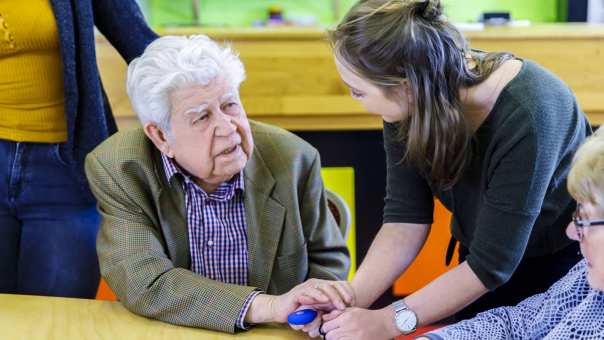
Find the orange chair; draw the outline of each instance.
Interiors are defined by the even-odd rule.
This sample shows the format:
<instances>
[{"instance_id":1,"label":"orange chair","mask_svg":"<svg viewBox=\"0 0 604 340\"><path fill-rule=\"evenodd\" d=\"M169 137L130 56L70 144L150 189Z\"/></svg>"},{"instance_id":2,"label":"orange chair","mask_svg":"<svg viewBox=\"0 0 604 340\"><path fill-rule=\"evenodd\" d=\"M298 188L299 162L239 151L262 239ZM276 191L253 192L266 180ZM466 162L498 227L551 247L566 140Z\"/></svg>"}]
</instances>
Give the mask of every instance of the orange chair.
<instances>
[{"instance_id":1,"label":"orange chair","mask_svg":"<svg viewBox=\"0 0 604 340\"><path fill-rule=\"evenodd\" d=\"M351 226L351 213L345 200L338 194L328 189L325 189L327 203L330 211L332 215L336 221L344 239L347 240L348 238Z\"/></svg>"},{"instance_id":2,"label":"orange chair","mask_svg":"<svg viewBox=\"0 0 604 340\"><path fill-rule=\"evenodd\" d=\"M393 287L393 296L406 296L423 287L446 271L458 264L457 248L449 266L445 266L445 256L448 245L451 238L450 228L451 214L438 200L435 200L434 213L434 222L427 240L423 248L416 259L408 269L395 283Z\"/></svg>"},{"instance_id":3,"label":"orange chair","mask_svg":"<svg viewBox=\"0 0 604 340\"><path fill-rule=\"evenodd\" d=\"M99 286L96 297L97 300L117 301L117 298L111 289L107 284L104 279L101 278Z\"/></svg>"}]
</instances>

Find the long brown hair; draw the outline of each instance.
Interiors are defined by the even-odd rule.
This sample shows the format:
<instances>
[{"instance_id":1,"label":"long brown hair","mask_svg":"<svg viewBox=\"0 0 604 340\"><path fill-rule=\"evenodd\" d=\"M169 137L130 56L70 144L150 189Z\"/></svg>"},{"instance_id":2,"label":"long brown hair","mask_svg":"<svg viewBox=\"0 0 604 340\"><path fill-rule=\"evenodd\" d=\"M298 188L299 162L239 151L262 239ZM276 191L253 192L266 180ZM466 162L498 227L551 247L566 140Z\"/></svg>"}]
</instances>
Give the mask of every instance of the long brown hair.
<instances>
[{"instance_id":1,"label":"long brown hair","mask_svg":"<svg viewBox=\"0 0 604 340\"><path fill-rule=\"evenodd\" d=\"M349 66L353 72L389 93L405 79L408 83L415 103L410 108L409 117L400 124L399 139L407 145L404 160L415 166L435 190L446 190L458 181L472 157L472 134L464 119L459 91L463 87L469 87L483 81L505 61L514 57L508 53L486 53L470 50L464 37L443 15L440 0L365 0L355 4L335 30L329 32L329 38L337 58Z\"/></svg>"}]
</instances>

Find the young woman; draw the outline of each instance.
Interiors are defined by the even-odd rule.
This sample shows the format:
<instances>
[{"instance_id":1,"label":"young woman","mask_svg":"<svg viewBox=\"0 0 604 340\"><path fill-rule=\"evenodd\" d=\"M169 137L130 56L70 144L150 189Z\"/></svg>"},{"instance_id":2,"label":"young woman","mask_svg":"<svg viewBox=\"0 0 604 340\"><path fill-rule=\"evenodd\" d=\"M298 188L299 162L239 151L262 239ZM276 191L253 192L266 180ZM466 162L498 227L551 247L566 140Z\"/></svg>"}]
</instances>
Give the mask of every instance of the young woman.
<instances>
[{"instance_id":1,"label":"young woman","mask_svg":"<svg viewBox=\"0 0 604 340\"><path fill-rule=\"evenodd\" d=\"M357 297L352 308L327 314L322 330L331 339L380 339L413 332L417 326L433 323L456 313L459 318L466 318L496 306L514 304L549 287L579 261L578 246L565 237L565 229L576 207L564 185L573 154L591 130L572 93L561 80L534 62L518 58L508 53L489 53L470 49L461 33L443 16L440 1L390 0L359 1L330 35L338 71L354 98L360 101L368 111L380 114L384 121L384 141L387 159L387 189L382 227L351 284L323 282L308 297L327 296L338 301L340 291L346 290ZM452 235L459 244L460 264L418 291L388 307L378 310L364 310L406 270L423 246L432 222L433 199L436 195L453 214ZM302 303L317 302L310 298Z\"/></svg>"}]
</instances>

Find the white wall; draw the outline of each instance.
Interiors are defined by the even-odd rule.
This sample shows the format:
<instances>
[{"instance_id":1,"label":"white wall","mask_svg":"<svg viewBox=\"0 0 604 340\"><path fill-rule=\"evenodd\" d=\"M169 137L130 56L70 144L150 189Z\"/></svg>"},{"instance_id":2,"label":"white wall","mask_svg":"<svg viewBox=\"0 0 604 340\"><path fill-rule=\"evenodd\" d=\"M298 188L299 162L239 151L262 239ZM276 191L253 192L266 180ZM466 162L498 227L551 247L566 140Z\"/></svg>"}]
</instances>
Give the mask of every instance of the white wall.
<instances>
[{"instance_id":1,"label":"white wall","mask_svg":"<svg viewBox=\"0 0 604 340\"><path fill-rule=\"evenodd\" d=\"M589 0L588 5L588 20L586 21L593 23L604 23L604 0Z\"/></svg>"}]
</instances>

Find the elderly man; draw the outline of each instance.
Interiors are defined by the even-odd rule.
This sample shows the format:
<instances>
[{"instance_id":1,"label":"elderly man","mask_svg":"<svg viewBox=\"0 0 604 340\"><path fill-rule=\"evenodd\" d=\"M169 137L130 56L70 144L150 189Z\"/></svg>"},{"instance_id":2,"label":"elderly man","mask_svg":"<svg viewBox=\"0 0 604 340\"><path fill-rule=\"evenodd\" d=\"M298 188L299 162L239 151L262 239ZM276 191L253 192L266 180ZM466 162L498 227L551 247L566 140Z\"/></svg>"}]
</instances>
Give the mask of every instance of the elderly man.
<instances>
[{"instance_id":1,"label":"elderly man","mask_svg":"<svg viewBox=\"0 0 604 340\"><path fill-rule=\"evenodd\" d=\"M171 323L230 332L263 322L286 322L287 314L299 307L298 298L312 282L300 284L309 278L341 280L346 278L349 262L346 246L341 234L327 208L320 173L320 161L317 151L297 137L281 129L248 120L239 98L239 86L245 77L243 65L230 49L221 47L205 36L179 37L162 37L148 46L143 55L131 63L128 70L127 88L133 107L143 124L142 128L118 133L91 152L86 159L86 171L92 189L98 200L102 221L97 247L102 274L123 304L133 312Z\"/></svg>"}]
</instances>

